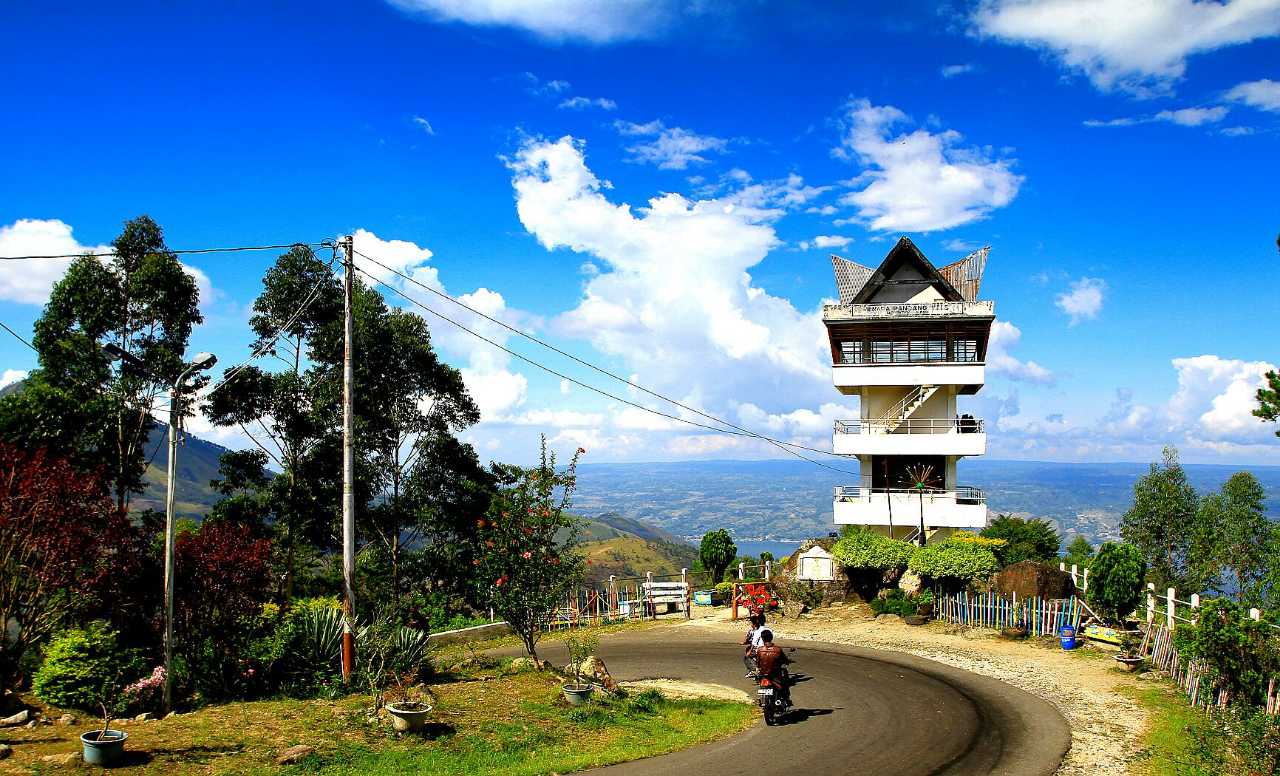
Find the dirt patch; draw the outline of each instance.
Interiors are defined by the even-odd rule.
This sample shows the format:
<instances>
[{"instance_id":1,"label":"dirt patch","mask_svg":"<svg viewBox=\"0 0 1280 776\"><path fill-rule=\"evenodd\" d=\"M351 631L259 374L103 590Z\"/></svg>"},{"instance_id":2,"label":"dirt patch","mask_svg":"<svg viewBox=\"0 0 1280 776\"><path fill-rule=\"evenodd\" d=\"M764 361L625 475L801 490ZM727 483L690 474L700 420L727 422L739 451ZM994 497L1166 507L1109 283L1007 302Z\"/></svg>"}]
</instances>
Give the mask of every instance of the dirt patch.
<instances>
[{"instance_id":1,"label":"dirt patch","mask_svg":"<svg viewBox=\"0 0 1280 776\"><path fill-rule=\"evenodd\" d=\"M619 684L630 693L641 692L648 689L656 689L669 699L709 699L736 702L751 702L751 697L744 690L717 684L708 684L661 678L624 682Z\"/></svg>"},{"instance_id":2,"label":"dirt patch","mask_svg":"<svg viewBox=\"0 0 1280 776\"><path fill-rule=\"evenodd\" d=\"M769 620L780 642L801 640L824 641L904 652L1003 681L1052 702L1062 713L1071 727L1072 745L1058 772L1061 776L1137 774L1131 767L1141 748L1141 739L1150 715L1134 698L1121 693L1119 688L1145 685L1116 668L1108 653L1086 648L1069 652L1061 649L1055 640L1011 642L1000 639L994 630L965 628L933 622L922 626L908 626L900 622L878 622L865 605L838 605L792 620L781 618ZM733 633L740 639L743 624L713 619L694 619L689 624Z\"/></svg>"}]
</instances>

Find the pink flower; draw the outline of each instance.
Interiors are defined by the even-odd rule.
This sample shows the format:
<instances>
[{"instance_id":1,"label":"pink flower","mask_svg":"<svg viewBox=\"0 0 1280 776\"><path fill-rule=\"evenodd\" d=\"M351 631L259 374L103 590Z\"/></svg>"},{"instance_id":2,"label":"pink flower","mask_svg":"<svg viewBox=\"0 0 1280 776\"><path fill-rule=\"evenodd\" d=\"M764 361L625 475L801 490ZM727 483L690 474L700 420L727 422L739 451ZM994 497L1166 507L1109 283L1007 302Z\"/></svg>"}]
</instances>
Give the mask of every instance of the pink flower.
<instances>
[{"instance_id":1,"label":"pink flower","mask_svg":"<svg viewBox=\"0 0 1280 776\"><path fill-rule=\"evenodd\" d=\"M577 452L581 454L584 453L585 453L585 449L581 447L579 447Z\"/></svg>"},{"instance_id":2,"label":"pink flower","mask_svg":"<svg viewBox=\"0 0 1280 776\"><path fill-rule=\"evenodd\" d=\"M254 673L254 669L250 668L247 672L250 676L251 675Z\"/></svg>"},{"instance_id":3,"label":"pink flower","mask_svg":"<svg viewBox=\"0 0 1280 776\"><path fill-rule=\"evenodd\" d=\"M527 551L525 552L524 552L522 557L526 559L532 558L531 557L531 552Z\"/></svg>"}]
</instances>

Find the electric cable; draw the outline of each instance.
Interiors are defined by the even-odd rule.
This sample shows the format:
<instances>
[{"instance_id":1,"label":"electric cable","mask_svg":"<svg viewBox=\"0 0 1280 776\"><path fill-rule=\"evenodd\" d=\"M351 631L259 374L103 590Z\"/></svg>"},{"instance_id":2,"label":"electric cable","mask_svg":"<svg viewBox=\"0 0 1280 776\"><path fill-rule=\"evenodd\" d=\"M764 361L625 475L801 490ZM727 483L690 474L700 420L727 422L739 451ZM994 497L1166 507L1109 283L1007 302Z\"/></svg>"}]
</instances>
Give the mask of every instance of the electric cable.
<instances>
[{"instance_id":1,"label":"electric cable","mask_svg":"<svg viewBox=\"0 0 1280 776\"><path fill-rule=\"evenodd\" d=\"M641 405L575 379L511 350L491 339L436 311L364 270L355 266L355 270L429 313L457 327L505 353L561 379L598 394L648 413L713 432L735 436L757 439L772 444L787 453L815 465L852 476L858 476L857 473L808 458L790 447L791 443L785 443L757 433L741 429L736 431L707 425ZM730 425L711 417L725 425Z\"/></svg>"},{"instance_id":2,"label":"electric cable","mask_svg":"<svg viewBox=\"0 0 1280 776\"><path fill-rule=\"evenodd\" d=\"M169 250L166 252L178 255L221 253L269 250L298 247L328 247L328 242L318 243L296 243L276 245L235 247L180 250ZM74 254L11 256L0 257L0 261L13 261L51 259L62 259L86 257L113 257L121 255L117 252L83 252Z\"/></svg>"},{"instance_id":3,"label":"electric cable","mask_svg":"<svg viewBox=\"0 0 1280 776\"><path fill-rule=\"evenodd\" d=\"M480 317L569 359L635 389L667 402L687 411L721 424L745 435L794 448L844 459L842 455L817 448L771 438L738 426L708 413L686 405L581 359L559 348L475 309L392 268L358 251L353 252L360 256L405 280L414 284Z\"/></svg>"}]
</instances>

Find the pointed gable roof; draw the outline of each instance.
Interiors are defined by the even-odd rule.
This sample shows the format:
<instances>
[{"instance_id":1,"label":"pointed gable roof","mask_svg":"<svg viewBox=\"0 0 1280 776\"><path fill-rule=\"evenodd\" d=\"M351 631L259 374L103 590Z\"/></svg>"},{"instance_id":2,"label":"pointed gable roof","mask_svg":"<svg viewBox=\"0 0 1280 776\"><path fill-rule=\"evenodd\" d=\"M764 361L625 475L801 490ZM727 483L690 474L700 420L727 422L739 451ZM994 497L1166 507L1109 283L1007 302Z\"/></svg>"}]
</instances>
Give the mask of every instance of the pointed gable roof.
<instances>
[{"instance_id":1,"label":"pointed gable roof","mask_svg":"<svg viewBox=\"0 0 1280 776\"><path fill-rule=\"evenodd\" d=\"M958 290L968 301L976 301L985 267L990 246L987 246L958 261L939 269L939 273Z\"/></svg>"},{"instance_id":2,"label":"pointed gable roof","mask_svg":"<svg viewBox=\"0 0 1280 776\"><path fill-rule=\"evenodd\" d=\"M849 304L873 273L872 269L832 254L831 258L837 284L840 304Z\"/></svg>"},{"instance_id":3,"label":"pointed gable roof","mask_svg":"<svg viewBox=\"0 0 1280 776\"><path fill-rule=\"evenodd\" d=\"M888 254L879 267L875 270L852 298L847 303L842 294L841 303L866 304L884 287L903 265L910 265L922 276L923 281L933 285L946 301L965 301L965 297L957 290L921 252L908 237L902 236Z\"/></svg>"}]
</instances>

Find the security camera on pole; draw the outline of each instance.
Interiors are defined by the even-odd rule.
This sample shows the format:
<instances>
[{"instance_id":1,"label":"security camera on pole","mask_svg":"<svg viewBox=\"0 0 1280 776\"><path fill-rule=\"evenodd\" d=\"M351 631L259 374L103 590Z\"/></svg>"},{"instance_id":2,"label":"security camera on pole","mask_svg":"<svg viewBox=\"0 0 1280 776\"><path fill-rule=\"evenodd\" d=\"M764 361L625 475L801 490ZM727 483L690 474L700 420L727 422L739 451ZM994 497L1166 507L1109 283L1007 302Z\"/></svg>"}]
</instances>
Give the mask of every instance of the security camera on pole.
<instances>
[{"instance_id":1,"label":"security camera on pole","mask_svg":"<svg viewBox=\"0 0 1280 776\"><path fill-rule=\"evenodd\" d=\"M181 400L185 381L192 373L209 369L216 364L216 357L209 353L199 353L174 382L170 383L169 424L169 448L167 482L164 572L165 624L164 651L164 675L162 711L167 714L171 708L171 674L173 630L174 590L174 570L176 467L177 450L182 418ZM113 359L125 361L142 370L153 373L141 360L114 344L108 344L103 348Z\"/></svg>"}]
</instances>

